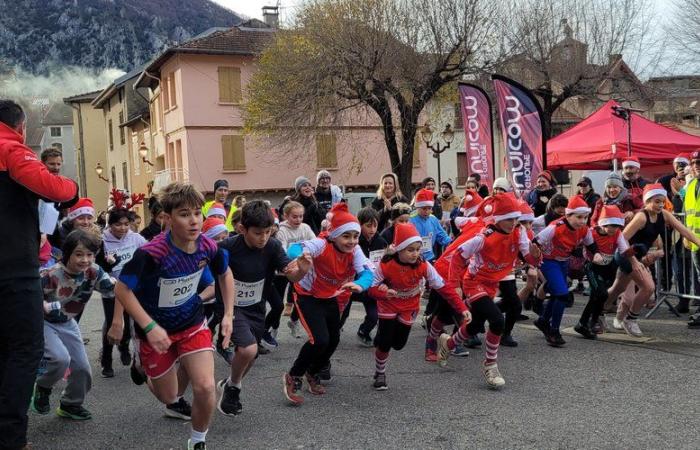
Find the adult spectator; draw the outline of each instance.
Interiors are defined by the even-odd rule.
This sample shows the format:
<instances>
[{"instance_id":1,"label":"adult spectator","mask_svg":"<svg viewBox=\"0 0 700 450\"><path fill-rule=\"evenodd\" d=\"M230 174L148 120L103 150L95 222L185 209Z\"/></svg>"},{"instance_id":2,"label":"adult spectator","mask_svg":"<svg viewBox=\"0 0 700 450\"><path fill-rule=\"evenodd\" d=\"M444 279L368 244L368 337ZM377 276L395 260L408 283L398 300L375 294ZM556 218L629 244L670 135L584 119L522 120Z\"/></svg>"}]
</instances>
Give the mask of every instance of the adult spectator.
<instances>
[{"instance_id":1,"label":"adult spectator","mask_svg":"<svg viewBox=\"0 0 700 450\"><path fill-rule=\"evenodd\" d=\"M63 162L62 153L59 149L52 147L43 150L40 155L41 161L47 168L49 172L55 175L59 175L62 167Z\"/></svg>"},{"instance_id":2,"label":"adult spectator","mask_svg":"<svg viewBox=\"0 0 700 450\"><path fill-rule=\"evenodd\" d=\"M228 230L233 232L232 218L235 208L226 208L226 200L229 194L229 185L227 180L223 179L219 179L214 182L214 199L206 202L202 207L202 213L205 217L210 207L215 203L219 203L225 206L227 215L225 223Z\"/></svg>"},{"instance_id":3,"label":"adult spectator","mask_svg":"<svg viewBox=\"0 0 700 450\"><path fill-rule=\"evenodd\" d=\"M595 192L592 186L592 182L589 177L583 176L577 184L578 189L578 193L586 202L589 208L593 211L597 203L601 196Z\"/></svg>"},{"instance_id":4,"label":"adult spectator","mask_svg":"<svg viewBox=\"0 0 700 450\"><path fill-rule=\"evenodd\" d=\"M379 212L380 216L378 224L379 233L386 228L390 219L392 206L398 203L409 203L407 197L403 195L400 189L397 176L393 173L385 173L380 179L377 194L377 198L372 202L371 207Z\"/></svg>"},{"instance_id":5,"label":"adult spectator","mask_svg":"<svg viewBox=\"0 0 700 450\"><path fill-rule=\"evenodd\" d=\"M489 190L487 186L481 183L481 179L480 174L474 173L469 176L467 180L468 184L471 180L476 184L475 188L474 188L477 192L482 198L486 198L489 194Z\"/></svg>"},{"instance_id":6,"label":"adult spectator","mask_svg":"<svg viewBox=\"0 0 700 450\"><path fill-rule=\"evenodd\" d=\"M685 184L685 178L688 172L690 162L688 154L679 154L673 161L673 173L661 177L656 181L661 184L667 192L669 200L674 204L674 212L680 212L682 209L682 204L678 200L680 197L680 192Z\"/></svg>"},{"instance_id":7,"label":"adult spectator","mask_svg":"<svg viewBox=\"0 0 700 450\"><path fill-rule=\"evenodd\" d=\"M634 198L630 197L624 186L622 178L617 172L611 172L606 179L605 184L605 190L603 196L597 202L591 218L591 224L596 226L604 205L616 205L624 215L626 223L630 221L636 212L643 206L641 197Z\"/></svg>"},{"instance_id":8,"label":"adult spectator","mask_svg":"<svg viewBox=\"0 0 700 450\"><path fill-rule=\"evenodd\" d=\"M161 233L165 216L162 206L155 196L154 196L149 199L148 204L151 219L147 227L144 228L140 233L147 241L151 241L156 236Z\"/></svg>"},{"instance_id":9,"label":"adult spectator","mask_svg":"<svg viewBox=\"0 0 700 450\"><path fill-rule=\"evenodd\" d=\"M314 195L314 190L308 178L300 176L295 179L295 193L291 196L287 196L279 208L279 216L283 216L282 213L285 205L290 201L296 201L304 206L304 210L303 223L307 223L316 236L321 232L321 223L325 218L326 213L321 208Z\"/></svg>"},{"instance_id":10,"label":"adult spectator","mask_svg":"<svg viewBox=\"0 0 700 450\"><path fill-rule=\"evenodd\" d=\"M435 191L436 183L434 177L427 177L422 180L421 187L430 191L433 192L433 201L434 203L432 215L436 217L438 220L442 220L442 210L441 203L439 199L439 195ZM412 203L413 205L415 202L415 195Z\"/></svg>"},{"instance_id":11,"label":"adult spectator","mask_svg":"<svg viewBox=\"0 0 700 450\"><path fill-rule=\"evenodd\" d=\"M539 174L536 180L536 188L529 193L527 197L527 202L533 210L536 217L545 214L549 200L557 193L556 186L556 181L550 171L546 170Z\"/></svg>"},{"instance_id":12,"label":"adult spectator","mask_svg":"<svg viewBox=\"0 0 700 450\"><path fill-rule=\"evenodd\" d=\"M452 186L449 182L446 181L441 183L440 187L441 193L439 197L441 208L445 217L442 217L439 219L446 223L449 219L450 215L454 209L458 208L460 204L461 200L458 196L454 194Z\"/></svg>"},{"instance_id":13,"label":"adult spectator","mask_svg":"<svg viewBox=\"0 0 700 450\"><path fill-rule=\"evenodd\" d=\"M687 185L684 190L684 211L686 216L685 221L687 227L696 236L700 237L700 183L698 180L700 177L700 150L691 153L690 158L691 171L693 178ZM688 242L687 244L691 252L695 276L700 273L700 250L698 246ZM691 317L688 326L693 328L700 327L700 306ZM679 309L684 310L688 309L687 302L686 305L679 304ZM688 285L687 290L690 290Z\"/></svg>"},{"instance_id":14,"label":"adult spectator","mask_svg":"<svg viewBox=\"0 0 700 450\"><path fill-rule=\"evenodd\" d=\"M315 197L325 215L330 210L332 206L342 201L343 197L341 189L336 185L331 184L331 174L326 170L320 170L316 176L316 182Z\"/></svg>"},{"instance_id":15,"label":"adult spectator","mask_svg":"<svg viewBox=\"0 0 700 450\"><path fill-rule=\"evenodd\" d=\"M639 159L635 156L629 156L622 161L622 174L623 186L627 191L630 197L634 199L635 203L641 205L638 209L642 208L644 203L642 199L643 191L644 188L649 182L643 179L640 174L641 166Z\"/></svg>"},{"instance_id":16,"label":"adult spectator","mask_svg":"<svg viewBox=\"0 0 700 450\"><path fill-rule=\"evenodd\" d=\"M77 199L78 187L73 180L52 174L37 158L34 152L24 144L25 128L25 115L21 107L11 100L0 100L0 210L12 216L4 221L3 231L5 237L0 254L0 314L4 320L0 335L0 448L24 448L27 444L27 412L38 367L43 354L43 295L39 280L39 247L40 239L38 202L39 198L54 202L69 202Z\"/></svg>"}]
</instances>

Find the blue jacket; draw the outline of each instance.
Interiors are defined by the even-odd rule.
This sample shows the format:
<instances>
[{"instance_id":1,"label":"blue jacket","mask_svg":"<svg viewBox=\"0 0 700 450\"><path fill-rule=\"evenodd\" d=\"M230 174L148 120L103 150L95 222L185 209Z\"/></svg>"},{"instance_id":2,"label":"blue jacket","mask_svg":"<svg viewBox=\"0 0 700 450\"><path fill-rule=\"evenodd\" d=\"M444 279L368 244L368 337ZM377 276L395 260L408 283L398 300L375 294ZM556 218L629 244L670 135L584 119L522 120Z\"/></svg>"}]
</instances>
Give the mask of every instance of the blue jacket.
<instances>
[{"instance_id":1,"label":"blue jacket","mask_svg":"<svg viewBox=\"0 0 700 450\"><path fill-rule=\"evenodd\" d=\"M449 244L451 240L436 217L432 215L425 219L418 215L411 217L410 221L416 228L421 236L422 237L431 236L432 243L431 248L423 251L422 254L423 258L427 261L433 261L435 258L432 248L436 243L445 246Z\"/></svg>"}]
</instances>

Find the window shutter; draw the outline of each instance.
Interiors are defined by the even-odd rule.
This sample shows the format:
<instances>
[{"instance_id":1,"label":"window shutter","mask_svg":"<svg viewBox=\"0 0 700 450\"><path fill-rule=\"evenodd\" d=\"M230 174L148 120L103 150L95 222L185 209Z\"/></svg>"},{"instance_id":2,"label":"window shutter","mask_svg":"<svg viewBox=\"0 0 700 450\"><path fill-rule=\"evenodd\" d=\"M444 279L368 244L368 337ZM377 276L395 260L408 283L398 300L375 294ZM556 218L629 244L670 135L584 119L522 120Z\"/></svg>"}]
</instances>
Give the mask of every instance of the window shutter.
<instances>
[{"instance_id":1,"label":"window shutter","mask_svg":"<svg viewBox=\"0 0 700 450\"><path fill-rule=\"evenodd\" d=\"M316 135L317 159L317 164L318 168L337 168L337 162L336 139L335 135L331 134L327 135Z\"/></svg>"},{"instance_id":2,"label":"window shutter","mask_svg":"<svg viewBox=\"0 0 700 450\"><path fill-rule=\"evenodd\" d=\"M239 171L246 170L244 137L239 135L224 135L222 138L222 151L223 165L222 163L223 170L232 170Z\"/></svg>"},{"instance_id":3,"label":"window shutter","mask_svg":"<svg viewBox=\"0 0 700 450\"><path fill-rule=\"evenodd\" d=\"M241 78L240 68L236 67L218 67L219 89L219 101L223 103L240 103L242 99Z\"/></svg>"}]
</instances>

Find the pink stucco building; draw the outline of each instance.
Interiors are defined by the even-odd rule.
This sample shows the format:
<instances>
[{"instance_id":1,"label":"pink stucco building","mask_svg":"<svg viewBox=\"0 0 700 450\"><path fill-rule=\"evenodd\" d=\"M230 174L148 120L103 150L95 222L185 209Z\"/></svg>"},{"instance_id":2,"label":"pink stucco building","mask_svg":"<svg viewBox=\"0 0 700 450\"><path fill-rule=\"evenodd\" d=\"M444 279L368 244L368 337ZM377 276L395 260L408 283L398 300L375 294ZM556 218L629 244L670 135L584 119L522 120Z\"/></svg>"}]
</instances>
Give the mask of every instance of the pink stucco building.
<instances>
[{"instance_id":1,"label":"pink stucco building","mask_svg":"<svg viewBox=\"0 0 700 450\"><path fill-rule=\"evenodd\" d=\"M188 180L204 191L212 191L214 180L223 178L228 180L233 191L260 192L290 191L296 176L304 175L315 181L314 176L320 168L329 170L333 178L333 183L364 190L376 188L380 175L391 169L379 121L366 114L367 119L340 127L326 129L309 137L308 145L298 148L282 150L271 141L243 134L242 110L246 95L246 85L256 69L255 58L273 38L275 31L256 19L232 28L209 30L198 37L167 50L148 64L136 83L137 88L148 88L151 107L152 151L156 158L155 190L174 180ZM414 164L414 181L422 180L426 172L426 151L424 146Z\"/></svg>"}]
</instances>

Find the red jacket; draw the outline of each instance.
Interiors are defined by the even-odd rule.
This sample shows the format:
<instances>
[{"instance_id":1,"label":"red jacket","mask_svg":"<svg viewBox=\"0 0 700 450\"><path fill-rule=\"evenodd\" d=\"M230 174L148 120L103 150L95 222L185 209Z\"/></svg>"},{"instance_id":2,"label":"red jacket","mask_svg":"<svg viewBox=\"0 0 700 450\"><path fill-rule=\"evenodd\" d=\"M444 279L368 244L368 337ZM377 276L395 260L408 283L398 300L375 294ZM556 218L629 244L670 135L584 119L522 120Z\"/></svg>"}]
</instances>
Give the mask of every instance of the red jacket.
<instances>
[{"instance_id":1,"label":"red jacket","mask_svg":"<svg viewBox=\"0 0 700 450\"><path fill-rule=\"evenodd\" d=\"M3 242L0 254L0 281L26 277L38 279L40 234L39 230L38 203L39 198L54 202L68 202L78 198L78 185L72 180L64 177L51 174L32 150L23 144L24 137L3 123L0 123L0 210L4 216L3 225Z\"/></svg>"}]
</instances>

